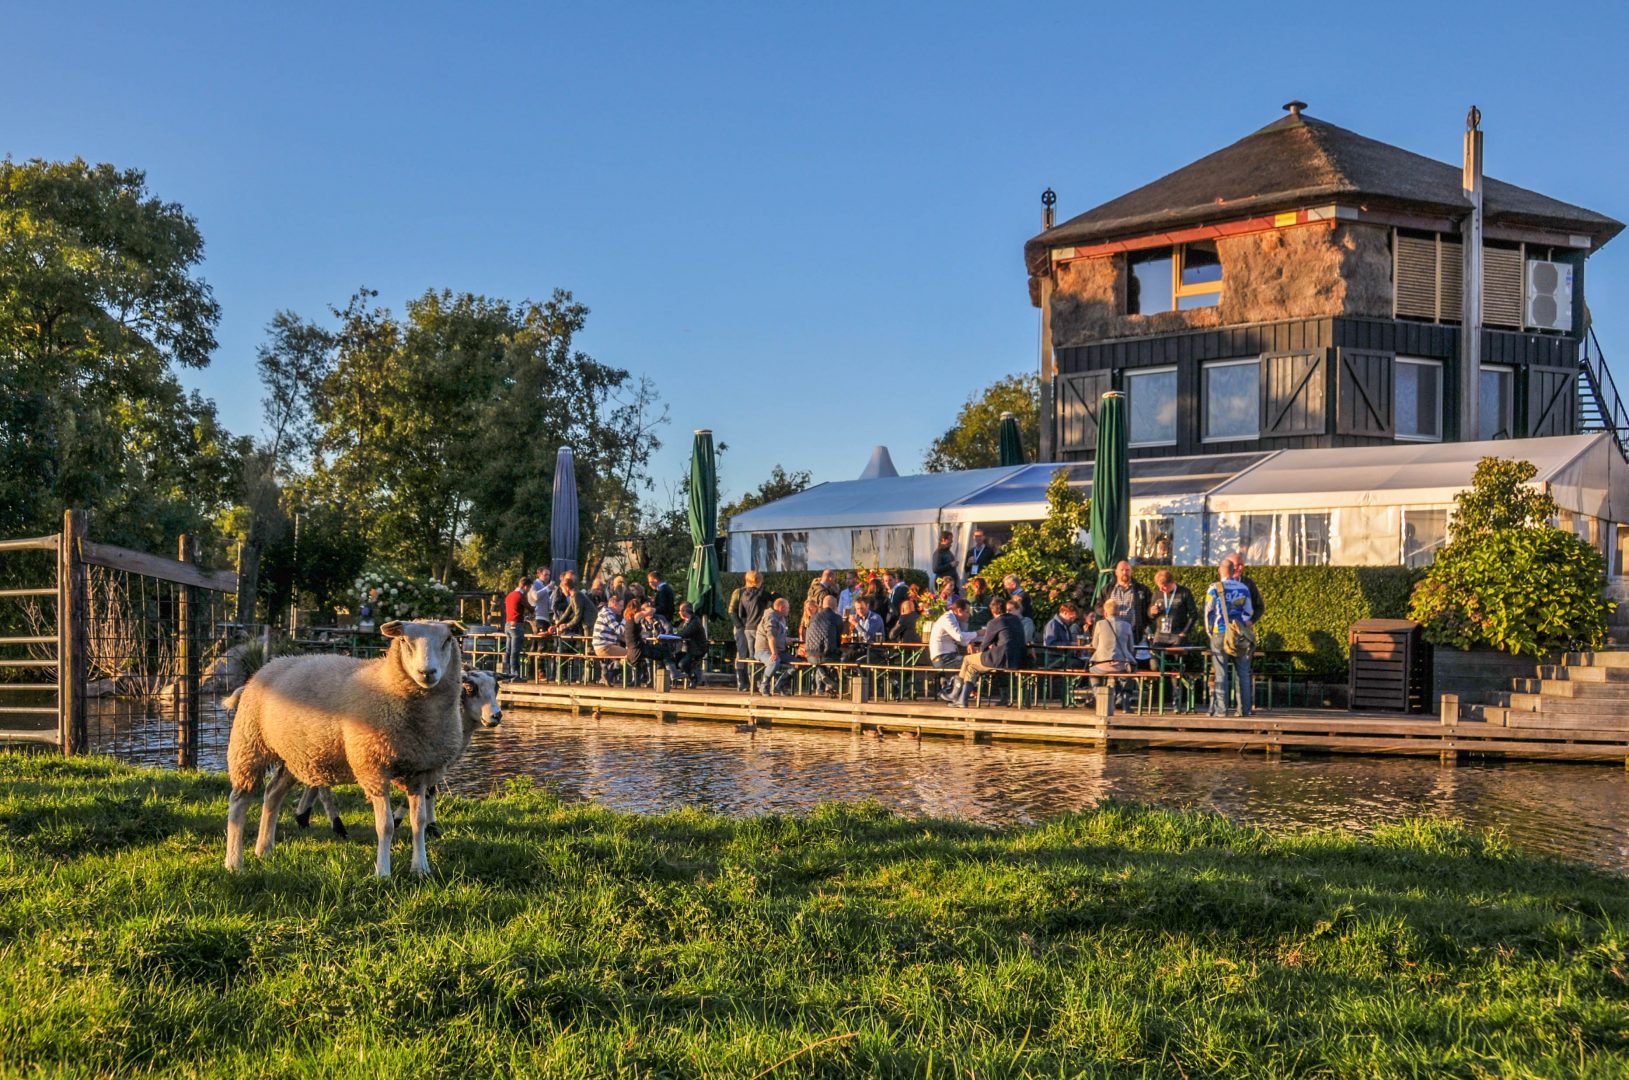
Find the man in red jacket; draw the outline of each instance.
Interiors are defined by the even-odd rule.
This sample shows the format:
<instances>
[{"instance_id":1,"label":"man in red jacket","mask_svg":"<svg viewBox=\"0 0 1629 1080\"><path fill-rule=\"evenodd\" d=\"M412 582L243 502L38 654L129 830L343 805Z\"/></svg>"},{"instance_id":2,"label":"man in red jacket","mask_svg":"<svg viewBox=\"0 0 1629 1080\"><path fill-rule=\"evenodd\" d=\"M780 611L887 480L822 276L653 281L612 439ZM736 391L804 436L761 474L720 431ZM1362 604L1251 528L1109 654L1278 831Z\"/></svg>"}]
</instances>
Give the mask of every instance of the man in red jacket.
<instances>
[{"instance_id":1,"label":"man in red jacket","mask_svg":"<svg viewBox=\"0 0 1629 1080\"><path fill-rule=\"evenodd\" d=\"M521 679L520 659L523 651L527 620L532 610L526 596L529 581L523 574L515 588L505 596L505 619L506 639L505 674L517 680Z\"/></svg>"}]
</instances>

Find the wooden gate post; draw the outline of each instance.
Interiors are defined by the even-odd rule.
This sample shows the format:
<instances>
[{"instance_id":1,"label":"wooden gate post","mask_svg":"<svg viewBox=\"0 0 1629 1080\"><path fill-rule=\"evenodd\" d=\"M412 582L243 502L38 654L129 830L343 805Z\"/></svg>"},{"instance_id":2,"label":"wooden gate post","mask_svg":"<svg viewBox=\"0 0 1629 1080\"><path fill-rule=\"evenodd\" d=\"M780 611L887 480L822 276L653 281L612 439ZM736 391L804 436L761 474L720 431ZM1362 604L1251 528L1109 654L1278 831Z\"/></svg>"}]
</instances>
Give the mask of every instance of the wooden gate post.
<instances>
[{"instance_id":1,"label":"wooden gate post","mask_svg":"<svg viewBox=\"0 0 1629 1080\"><path fill-rule=\"evenodd\" d=\"M59 721L59 741L65 756L85 752L88 740L87 706L88 656L88 574L82 556L82 545L86 534L87 518L85 513L69 509L64 512L64 522L58 546L58 637L57 660Z\"/></svg>"},{"instance_id":2,"label":"wooden gate post","mask_svg":"<svg viewBox=\"0 0 1629 1080\"><path fill-rule=\"evenodd\" d=\"M197 764L200 714L200 652L195 623L201 613L197 593L192 585L182 585L179 590L177 607L178 623L177 656L179 677L177 687L178 722L177 741L177 763L179 768L195 768ZM178 560L187 564L196 563L196 545L191 537L182 534L179 539Z\"/></svg>"}]
</instances>

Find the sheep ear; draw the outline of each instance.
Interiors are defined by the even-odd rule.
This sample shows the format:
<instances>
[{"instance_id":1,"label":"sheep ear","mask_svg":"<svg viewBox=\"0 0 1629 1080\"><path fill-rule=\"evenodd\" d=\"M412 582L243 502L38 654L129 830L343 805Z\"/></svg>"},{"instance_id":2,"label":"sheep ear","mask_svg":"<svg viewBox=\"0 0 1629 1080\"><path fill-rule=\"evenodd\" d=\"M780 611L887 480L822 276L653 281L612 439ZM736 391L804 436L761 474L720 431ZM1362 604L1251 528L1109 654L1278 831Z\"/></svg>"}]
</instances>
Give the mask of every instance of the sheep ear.
<instances>
[{"instance_id":1,"label":"sheep ear","mask_svg":"<svg viewBox=\"0 0 1629 1080\"><path fill-rule=\"evenodd\" d=\"M461 680L464 694L466 696L475 696L478 691L473 679L466 678Z\"/></svg>"},{"instance_id":2,"label":"sheep ear","mask_svg":"<svg viewBox=\"0 0 1629 1080\"><path fill-rule=\"evenodd\" d=\"M402 622L398 620L393 620L382 624L379 628L379 632L386 637L400 637L404 635Z\"/></svg>"},{"instance_id":3,"label":"sheep ear","mask_svg":"<svg viewBox=\"0 0 1629 1080\"><path fill-rule=\"evenodd\" d=\"M450 620L447 624L455 637L462 637L466 635L467 631L465 626L462 622L455 620Z\"/></svg>"}]
</instances>

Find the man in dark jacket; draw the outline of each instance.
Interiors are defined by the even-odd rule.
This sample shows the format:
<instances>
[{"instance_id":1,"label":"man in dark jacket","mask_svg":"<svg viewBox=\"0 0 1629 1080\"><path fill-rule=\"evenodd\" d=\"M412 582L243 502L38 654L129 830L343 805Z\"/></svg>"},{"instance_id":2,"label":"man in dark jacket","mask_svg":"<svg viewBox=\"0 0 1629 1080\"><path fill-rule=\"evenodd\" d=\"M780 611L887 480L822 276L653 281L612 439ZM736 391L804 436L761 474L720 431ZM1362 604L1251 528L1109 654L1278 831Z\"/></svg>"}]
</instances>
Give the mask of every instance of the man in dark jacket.
<instances>
[{"instance_id":1,"label":"man in dark jacket","mask_svg":"<svg viewBox=\"0 0 1629 1080\"><path fill-rule=\"evenodd\" d=\"M740 612L740 599L746 587L738 586L732 592L727 602L726 609L731 625L734 642L734 668L737 690L745 692L751 689L751 666L748 662L752 655L752 639L748 636Z\"/></svg>"},{"instance_id":2,"label":"man in dark jacket","mask_svg":"<svg viewBox=\"0 0 1629 1080\"><path fill-rule=\"evenodd\" d=\"M648 573L647 578L656 613L670 624L675 621L676 607L675 593L671 585L666 582L659 571L653 570Z\"/></svg>"},{"instance_id":3,"label":"man in dark jacket","mask_svg":"<svg viewBox=\"0 0 1629 1080\"><path fill-rule=\"evenodd\" d=\"M960 579L955 553L952 547L952 537L950 532L941 532L938 546L935 551L932 562L933 584L936 590L942 578L948 578L959 587Z\"/></svg>"},{"instance_id":4,"label":"man in dark jacket","mask_svg":"<svg viewBox=\"0 0 1629 1080\"><path fill-rule=\"evenodd\" d=\"M998 598L991 601L991 619L981 632L977 643L981 646L977 652L970 653L963 661L959 676L945 700L954 707L965 707L980 674L997 670L1014 670L1022 667L1025 651L1025 636L1022 621L1016 614L1007 612L1005 601Z\"/></svg>"},{"instance_id":5,"label":"man in dark jacket","mask_svg":"<svg viewBox=\"0 0 1629 1080\"><path fill-rule=\"evenodd\" d=\"M745 584L731 610L732 623L737 627L736 635L738 644L738 685L745 681L750 684L750 665L741 662L753 660L756 647L756 640L759 623L774 599L762 585L762 576L756 571L746 571Z\"/></svg>"},{"instance_id":6,"label":"man in dark jacket","mask_svg":"<svg viewBox=\"0 0 1629 1080\"><path fill-rule=\"evenodd\" d=\"M994 545L987 542L985 534L981 528L975 528L972 537L972 542L964 563L965 577L970 578L978 575L1000 555L1000 549Z\"/></svg>"},{"instance_id":7,"label":"man in dark jacket","mask_svg":"<svg viewBox=\"0 0 1629 1080\"><path fill-rule=\"evenodd\" d=\"M1252 620L1253 625L1259 625L1265 612L1265 603L1259 590L1251 577L1246 572L1245 551L1240 550L1235 553L1234 561L1239 573L1239 580L1249 591L1253 615Z\"/></svg>"},{"instance_id":8,"label":"man in dark jacket","mask_svg":"<svg viewBox=\"0 0 1629 1080\"><path fill-rule=\"evenodd\" d=\"M1093 610L1100 618L1103 614L1103 602L1111 597L1118 601L1119 617L1130 619L1134 642L1142 642L1145 638L1152 599L1149 588L1133 578L1131 564L1126 560L1122 560L1115 566L1115 575L1094 597Z\"/></svg>"},{"instance_id":9,"label":"man in dark jacket","mask_svg":"<svg viewBox=\"0 0 1629 1080\"><path fill-rule=\"evenodd\" d=\"M553 616L551 624L554 633L562 637L576 637L587 633L592 619L592 606L584 594L577 589L575 573L568 570L562 574L553 602Z\"/></svg>"},{"instance_id":10,"label":"man in dark jacket","mask_svg":"<svg viewBox=\"0 0 1629 1080\"><path fill-rule=\"evenodd\" d=\"M1151 594L1151 601L1148 611L1148 623L1151 638L1156 644L1170 645L1183 643L1198 618L1198 610L1191 591L1175 581L1173 572L1168 569L1160 569L1155 576L1156 587Z\"/></svg>"},{"instance_id":11,"label":"man in dark jacket","mask_svg":"<svg viewBox=\"0 0 1629 1080\"><path fill-rule=\"evenodd\" d=\"M805 633L804 646L805 657L812 669L815 693L825 693L832 688L832 681L824 666L838 660L841 650L842 620L837 614L837 597L828 595L822 598L820 607L810 620Z\"/></svg>"},{"instance_id":12,"label":"man in dark jacket","mask_svg":"<svg viewBox=\"0 0 1629 1080\"><path fill-rule=\"evenodd\" d=\"M679 639L678 667L691 690L698 687L700 675L709 650L709 643L704 623L695 613L691 604L687 601L679 603L678 612L681 622L676 632Z\"/></svg>"}]
</instances>

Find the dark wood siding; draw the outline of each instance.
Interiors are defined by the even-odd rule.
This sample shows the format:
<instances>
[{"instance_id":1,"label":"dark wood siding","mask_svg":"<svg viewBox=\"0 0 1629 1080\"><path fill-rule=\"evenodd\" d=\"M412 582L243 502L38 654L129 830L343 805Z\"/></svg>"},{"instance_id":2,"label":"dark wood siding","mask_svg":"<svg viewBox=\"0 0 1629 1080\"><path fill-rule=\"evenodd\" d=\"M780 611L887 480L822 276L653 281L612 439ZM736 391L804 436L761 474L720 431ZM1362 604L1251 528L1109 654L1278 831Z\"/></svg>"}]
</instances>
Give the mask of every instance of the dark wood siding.
<instances>
[{"instance_id":1,"label":"dark wood siding","mask_svg":"<svg viewBox=\"0 0 1629 1080\"><path fill-rule=\"evenodd\" d=\"M1527 434L1532 437L1576 434L1578 423L1577 381L1578 373L1576 368L1550 368L1533 366L1528 369Z\"/></svg>"},{"instance_id":2,"label":"dark wood siding","mask_svg":"<svg viewBox=\"0 0 1629 1080\"><path fill-rule=\"evenodd\" d=\"M1272 354L1263 357L1261 374L1263 395L1262 412L1262 437L1322 435L1327 432L1328 415L1326 401L1325 350Z\"/></svg>"},{"instance_id":3,"label":"dark wood siding","mask_svg":"<svg viewBox=\"0 0 1629 1080\"><path fill-rule=\"evenodd\" d=\"M1063 453L1092 453L1095 449L1099 403L1101 394L1112 388L1110 371L1101 371L1061 375L1058 380L1056 445Z\"/></svg>"},{"instance_id":4,"label":"dark wood siding","mask_svg":"<svg viewBox=\"0 0 1629 1080\"><path fill-rule=\"evenodd\" d=\"M1138 368L1174 365L1178 371L1179 422L1176 446L1134 448L1133 456L1152 457L1311 447L1374 445L1393 441L1389 378L1383 426L1371 415L1360 431L1346 430L1337 422L1342 404L1338 356L1342 350L1391 357L1399 355L1444 360L1444 428L1449 438L1458 436L1457 364L1460 335L1459 326L1404 320L1344 317L1297 320L1111 340L1057 349L1059 378L1056 419L1060 459L1089 458L1095 447L1095 412L1098 395L1112 384L1123 389L1123 372ZM1204 443L1201 438L1203 365L1210 361L1264 356L1262 435L1259 439L1231 443ZM1532 404L1528 367L1577 369L1578 341L1563 335L1483 330L1483 363L1517 367L1518 412ZM1273 395L1283 389L1275 380L1286 371L1272 359L1288 355L1322 359L1324 424L1314 425L1292 407L1280 425L1271 407ZM1079 384L1072 401L1064 384L1068 378L1088 374L1102 377L1089 385ZM1092 402L1088 411L1081 404L1083 395ZM1311 396L1297 406L1313 405Z\"/></svg>"},{"instance_id":5,"label":"dark wood siding","mask_svg":"<svg viewBox=\"0 0 1629 1080\"><path fill-rule=\"evenodd\" d=\"M1394 406L1394 380L1395 358L1391 353L1342 348L1338 350L1338 376L1336 434L1388 439L1395 435Z\"/></svg>"}]
</instances>

